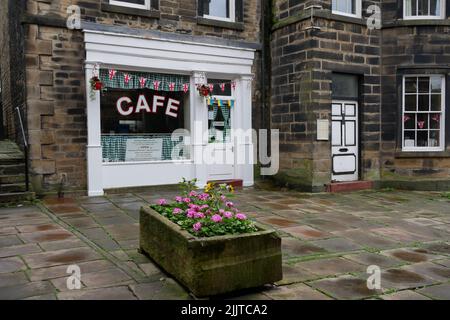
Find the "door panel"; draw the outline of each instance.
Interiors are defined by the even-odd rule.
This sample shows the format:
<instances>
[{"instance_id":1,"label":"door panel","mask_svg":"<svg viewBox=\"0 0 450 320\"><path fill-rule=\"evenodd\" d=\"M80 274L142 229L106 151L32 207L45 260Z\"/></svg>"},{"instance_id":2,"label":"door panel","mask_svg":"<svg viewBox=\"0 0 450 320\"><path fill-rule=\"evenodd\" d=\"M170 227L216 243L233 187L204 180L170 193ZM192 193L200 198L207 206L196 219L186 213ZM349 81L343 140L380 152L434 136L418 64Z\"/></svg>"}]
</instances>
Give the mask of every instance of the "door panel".
<instances>
[{"instance_id":1,"label":"door panel","mask_svg":"<svg viewBox=\"0 0 450 320\"><path fill-rule=\"evenodd\" d=\"M359 174L359 153L358 146L359 142L358 131L358 106L357 102L351 101L334 101L332 104L332 180L337 181L354 181L358 180Z\"/></svg>"}]
</instances>

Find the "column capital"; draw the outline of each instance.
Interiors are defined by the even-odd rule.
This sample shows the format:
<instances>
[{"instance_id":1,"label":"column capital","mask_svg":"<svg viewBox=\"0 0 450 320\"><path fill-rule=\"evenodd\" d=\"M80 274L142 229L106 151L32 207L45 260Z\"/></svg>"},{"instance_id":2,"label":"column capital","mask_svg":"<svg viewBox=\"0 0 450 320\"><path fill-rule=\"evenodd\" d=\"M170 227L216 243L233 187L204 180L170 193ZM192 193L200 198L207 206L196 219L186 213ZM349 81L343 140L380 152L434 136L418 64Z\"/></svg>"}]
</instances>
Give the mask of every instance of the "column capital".
<instances>
[{"instance_id":1,"label":"column capital","mask_svg":"<svg viewBox=\"0 0 450 320\"><path fill-rule=\"evenodd\" d=\"M196 85L197 84L206 84L207 81L206 72L200 71L195 71L192 74Z\"/></svg>"}]
</instances>

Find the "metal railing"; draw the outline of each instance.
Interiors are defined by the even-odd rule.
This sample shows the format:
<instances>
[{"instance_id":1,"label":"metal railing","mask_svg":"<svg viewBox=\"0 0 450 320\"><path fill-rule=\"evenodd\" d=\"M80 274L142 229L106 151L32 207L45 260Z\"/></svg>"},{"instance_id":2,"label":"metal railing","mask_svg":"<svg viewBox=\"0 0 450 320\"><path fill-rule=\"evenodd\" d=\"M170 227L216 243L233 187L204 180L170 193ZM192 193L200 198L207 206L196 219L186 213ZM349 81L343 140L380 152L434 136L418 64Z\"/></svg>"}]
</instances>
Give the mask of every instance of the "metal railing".
<instances>
[{"instance_id":1,"label":"metal railing","mask_svg":"<svg viewBox=\"0 0 450 320\"><path fill-rule=\"evenodd\" d=\"M27 139L23 122L21 112L19 107L16 107L16 109L18 116L21 131L23 138L24 149L25 163L25 171L26 187L26 191L29 192L29 170L28 166L29 154L29 145Z\"/></svg>"}]
</instances>

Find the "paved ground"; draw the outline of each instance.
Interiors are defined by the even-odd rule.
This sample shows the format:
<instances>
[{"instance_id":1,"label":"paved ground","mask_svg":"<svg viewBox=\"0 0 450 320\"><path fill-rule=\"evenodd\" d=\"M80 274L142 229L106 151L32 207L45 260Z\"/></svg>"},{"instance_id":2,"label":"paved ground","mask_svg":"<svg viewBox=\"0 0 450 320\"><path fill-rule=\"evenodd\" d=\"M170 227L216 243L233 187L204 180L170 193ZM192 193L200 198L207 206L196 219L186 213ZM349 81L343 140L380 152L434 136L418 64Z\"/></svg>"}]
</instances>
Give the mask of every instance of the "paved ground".
<instances>
[{"instance_id":1,"label":"paved ground","mask_svg":"<svg viewBox=\"0 0 450 320\"><path fill-rule=\"evenodd\" d=\"M238 192L234 199L241 209L259 221L277 229L283 238L284 280L277 284L255 291L227 297L246 299L450 299L450 198L437 193L403 192L365 192L339 195L321 194L312 195L293 192L250 190ZM138 253L138 213L141 206L160 198L173 196L173 192L141 193L112 195L98 198L83 197L63 200L48 199L35 206L0 209L0 299L191 299L190 295L146 258ZM67 289L67 266L78 263L82 272L82 289L74 292ZM382 269L381 290L368 290L366 284L368 265L379 265Z\"/></svg>"}]
</instances>

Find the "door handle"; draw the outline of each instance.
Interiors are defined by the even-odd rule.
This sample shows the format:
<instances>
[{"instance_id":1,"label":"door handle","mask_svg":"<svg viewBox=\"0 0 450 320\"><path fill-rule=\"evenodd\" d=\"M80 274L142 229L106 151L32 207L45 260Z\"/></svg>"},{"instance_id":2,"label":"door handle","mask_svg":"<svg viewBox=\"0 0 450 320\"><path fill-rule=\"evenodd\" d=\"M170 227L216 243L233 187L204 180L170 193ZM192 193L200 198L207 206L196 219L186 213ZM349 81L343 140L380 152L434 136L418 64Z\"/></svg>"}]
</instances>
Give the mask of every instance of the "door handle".
<instances>
[{"instance_id":1,"label":"door handle","mask_svg":"<svg viewBox=\"0 0 450 320\"><path fill-rule=\"evenodd\" d=\"M347 148L343 148L339 149L339 152L347 152L350 150Z\"/></svg>"}]
</instances>

